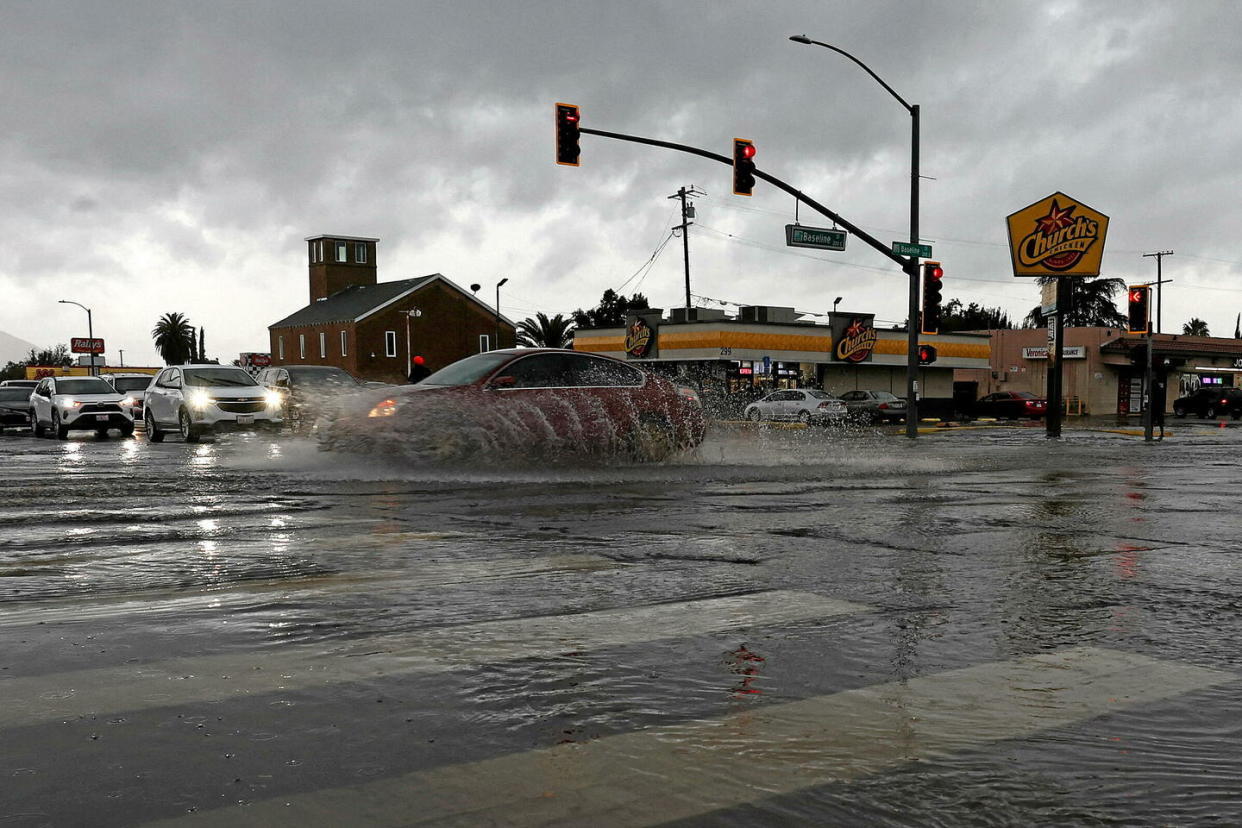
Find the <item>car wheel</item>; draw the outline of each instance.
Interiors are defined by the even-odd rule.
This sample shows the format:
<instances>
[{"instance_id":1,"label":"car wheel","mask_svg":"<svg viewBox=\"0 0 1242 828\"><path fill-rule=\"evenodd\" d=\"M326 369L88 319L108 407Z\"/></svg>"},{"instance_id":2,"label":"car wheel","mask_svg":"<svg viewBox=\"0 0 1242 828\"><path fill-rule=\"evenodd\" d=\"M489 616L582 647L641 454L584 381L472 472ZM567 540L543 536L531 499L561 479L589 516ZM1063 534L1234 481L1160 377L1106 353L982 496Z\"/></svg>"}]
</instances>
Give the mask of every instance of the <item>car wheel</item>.
<instances>
[{"instance_id":1,"label":"car wheel","mask_svg":"<svg viewBox=\"0 0 1242 828\"><path fill-rule=\"evenodd\" d=\"M102 429L96 429L97 439L109 439L109 429L104 428Z\"/></svg>"},{"instance_id":2,"label":"car wheel","mask_svg":"<svg viewBox=\"0 0 1242 828\"><path fill-rule=\"evenodd\" d=\"M165 436L164 432L159 428L150 410L151 409L147 409L144 414L144 420L147 438L150 442L159 443L163 441Z\"/></svg>"},{"instance_id":3,"label":"car wheel","mask_svg":"<svg viewBox=\"0 0 1242 828\"><path fill-rule=\"evenodd\" d=\"M798 419L799 422L805 425L809 424L811 419L809 411L804 410L799 412Z\"/></svg>"},{"instance_id":4,"label":"car wheel","mask_svg":"<svg viewBox=\"0 0 1242 828\"><path fill-rule=\"evenodd\" d=\"M69 429L61 424L59 414L53 407L52 416L52 430L58 440L63 440L67 438Z\"/></svg>"},{"instance_id":5,"label":"car wheel","mask_svg":"<svg viewBox=\"0 0 1242 828\"><path fill-rule=\"evenodd\" d=\"M180 434L186 443L197 443L200 439L200 432L193 426L192 421L188 412L184 407L179 412L178 418Z\"/></svg>"},{"instance_id":6,"label":"car wheel","mask_svg":"<svg viewBox=\"0 0 1242 828\"><path fill-rule=\"evenodd\" d=\"M752 422L759 422L762 418L762 414L756 407L747 412L746 418Z\"/></svg>"},{"instance_id":7,"label":"car wheel","mask_svg":"<svg viewBox=\"0 0 1242 828\"><path fill-rule=\"evenodd\" d=\"M1187 412L1185 408L1181 406L1174 406L1173 412L1175 417L1180 418L1186 418Z\"/></svg>"},{"instance_id":8,"label":"car wheel","mask_svg":"<svg viewBox=\"0 0 1242 828\"><path fill-rule=\"evenodd\" d=\"M629 459L636 461L662 461L672 455L678 449L675 431L671 424L666 421L649 418L640 421L631 432L627 441L626 453Z\"/></svg>"},{"instance_id":9,"label":"car wheel","mask_svg":"<svg viewBox=\"0 0 1242 828\"><path fill-rule=\"evenodd\" d=\"M1205 414L1206 418L1211 419L1215 419L1218 415L1217 408L1213 405L1209 405L1206 410Z\"/></svg>"},{"instance_id":10,"label":"car wheel","mask_svg":"<svg viewBox=\"0 0 1242 828\"><path fill-rule=\"evenodd\" d=\"M36 413L32 410L30 413L30 428L32 436L36 438L42 438L44 433L43 427L39 422Z\"/></svg>"},{"instance_id":11,"label":"car wheel","mask_svg":"<svg viewBox=\"0 0 1242 828\"><path fill-rule=\"evenodd\" d=\"M127 438L132 438L134 434L134 425L130 424L121 428L122 437Z\"/></svg>"}]
</instances>

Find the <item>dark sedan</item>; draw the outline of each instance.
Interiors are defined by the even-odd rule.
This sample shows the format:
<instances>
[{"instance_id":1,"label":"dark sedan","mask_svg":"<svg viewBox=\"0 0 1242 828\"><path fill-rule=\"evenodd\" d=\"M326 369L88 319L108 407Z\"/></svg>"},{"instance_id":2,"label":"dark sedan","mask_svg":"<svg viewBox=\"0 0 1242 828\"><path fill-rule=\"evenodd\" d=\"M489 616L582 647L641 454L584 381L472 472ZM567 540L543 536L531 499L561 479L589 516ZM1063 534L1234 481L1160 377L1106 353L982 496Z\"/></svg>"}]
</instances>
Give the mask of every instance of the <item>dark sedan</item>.
<instances>
[{"instance_id":1,"label":"dark sedan","mask_svg":"<svg viewBox=\"0 0 1242 828\"><path fill-rule=\"evenodd\" d=\"M973 415L978 418L1017 419L1040 419L1047 414L1047 400L1026 391L1005 391L989 394L976 402Z\"/></svg>"},{"instance_id":2,"label":"dark sedan","mask_svg":"<svg viewBox=\"0 0 1242 828\"><path fill-rule=\"evenodd\" d=\"M32 389L18 386L0 387L0 429L11 428L28 428L30 421L30 398Z\"/></svg>"},{"instance_id":3,"label":"dark sedan","mask_svg":"<svg viewBox=\"0 0 1242 828\"><path fill-rule=\"evenodd\" d=\"M1227 413L1234 419L1242 418L1242 390L1233 388L1221 388L1201 387L1187 396L1179 398L1173 402L1173 412L1175 416L1181 418L1191 415L1203 418L1214 419Z\"/></svg>"},{"instance_id":4,"label":"dark sedan","mask_svg":"<svg viewBox=\"0 0 1242 828\"><path fill-rule=\"evenodd\" d=\"M323 447L395 453L438 461L469 457L486 462L512 455L562 456L609 455L640 459L664 459L680 449L696 446L704 439L705 423L698 394L617 359L569 350L511 349L480 353L449 365L415 385L368 391L342 401L341 412L318 430Z\"/></svg>"}]
</instances>

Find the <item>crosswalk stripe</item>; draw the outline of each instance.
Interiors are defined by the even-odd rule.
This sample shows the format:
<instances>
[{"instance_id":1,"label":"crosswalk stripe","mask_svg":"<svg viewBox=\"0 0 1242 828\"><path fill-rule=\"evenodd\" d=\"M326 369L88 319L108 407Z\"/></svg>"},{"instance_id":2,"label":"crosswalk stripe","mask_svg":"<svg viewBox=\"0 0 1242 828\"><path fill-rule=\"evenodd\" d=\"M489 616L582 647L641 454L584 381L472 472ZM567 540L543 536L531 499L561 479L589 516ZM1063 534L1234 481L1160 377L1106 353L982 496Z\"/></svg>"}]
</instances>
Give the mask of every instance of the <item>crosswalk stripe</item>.
<instances>
[{"instance_id":1,"label":"crosswalk stripe","mask_svg":"<svg viewBox=\"0 0 1242 828\"><path fill-rule=\"evenodd\" d=\"M0 729L93 714L138 710L373 679L380 676L440 672L480 664L500 662L759 626L778 625L868 611L867 606L804 592L779 590L647 606L475 623L317 645L216 655L0 680Z\"/></svg>"},{"instance_id":2,"label":"crosswalk stripe","mask_svg":"<svg viewBox=\"0 0 1242 828\"><path fill-rule=\"evenodd\" d=\"M956 754L1003 740L1021 738L1130 707L1239 679L1235 674L1108 649L1085 647L972 667L696 721L414 773L360 785L325 790L194 814L193 825L251 826L364 824L369 825L462 824L632 826L688 818L776 795L879 773L915 760ZM185 816L151 825L181 826Z\"/></svg>"}]
</instances>

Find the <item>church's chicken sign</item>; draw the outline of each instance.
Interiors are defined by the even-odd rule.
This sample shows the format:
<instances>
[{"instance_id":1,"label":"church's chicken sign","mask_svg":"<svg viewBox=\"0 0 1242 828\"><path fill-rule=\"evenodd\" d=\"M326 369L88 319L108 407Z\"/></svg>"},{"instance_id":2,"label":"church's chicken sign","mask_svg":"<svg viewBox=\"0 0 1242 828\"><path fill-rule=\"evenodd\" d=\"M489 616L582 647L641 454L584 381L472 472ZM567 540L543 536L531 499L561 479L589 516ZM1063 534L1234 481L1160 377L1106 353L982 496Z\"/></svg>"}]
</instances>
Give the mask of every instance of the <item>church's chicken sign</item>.
<instances>
[{"instance_id":1,"label":"church's chicken sign","mask_svg":"<svg viewBox=\"0 0 1242 828\"><path fill-rule=\"evenodd\" d=\"M1095 277L1099 275L1106 234L1109 221L1108 217L1073 199L1063 193L1057 192L1011 215L1007 219L1014 276L1029 277L1070 276L1081 277Z\"/></svg>"}]
</instances>

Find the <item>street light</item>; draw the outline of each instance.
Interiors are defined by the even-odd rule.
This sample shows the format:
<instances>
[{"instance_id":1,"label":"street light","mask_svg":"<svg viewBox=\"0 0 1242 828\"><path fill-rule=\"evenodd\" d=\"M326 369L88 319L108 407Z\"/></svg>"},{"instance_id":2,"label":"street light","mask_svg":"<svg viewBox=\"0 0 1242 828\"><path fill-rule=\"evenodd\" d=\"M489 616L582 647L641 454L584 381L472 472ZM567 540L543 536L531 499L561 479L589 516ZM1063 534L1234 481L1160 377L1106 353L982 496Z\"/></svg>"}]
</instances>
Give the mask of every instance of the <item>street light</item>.
<instances>
[{"instance_id":1,"label":"street light","mask_svg":"<svg viewBox=\"0 0 1242 828\"><path fill-rule=\"evenodd\" d=\"M86 311L88 318L88 337L90 341L91 348L90 352L90 372L91 376L96 376L95 363L94 344L92 314L91 309L77 302L69 300L58 300L58 303L76 305Z\"/></svg>"},{"instance_id":2,"label":"street light","mask_svg":"<svg viewBox=\"0 0 1242 828\"><path fill-rule=\"evenodd\" d=\"M410 319L421 317L422 313L420 309L416 307L401 313L406 317L407 351L407 356L406 369L407 375L412 369L412 357L411 334Z\"/></svg>"},{"instance_id":3,"label":"street light","mask_svg":"<svg viewBox=\"0 0 1242 828\"><path fill-rule=\"evenodd\" d=\"M509 277L504 277L496 285L495 322L495 348L499 350L500 346L500 287L507 283Z\"/></svg>"},{"instance_id":4,"label":"street light","mask_svg":"<svg viewBox=\"0 0 1242 828\"><path fill-rule=\"evenodd\" d=\"M836 297L833 303L833 312L835 313L839 304L843 299L843 297Z\"/></svg>"},{"instance_id":5,"label":"street light","mask_svg":"<svg viewBox=\"0 0 1242 828\"><path fill-rule=\"evenodd\" d=\"M805 35L795 35L788 39L801 44L817 45L839 53L854 62L865 71L898 101L910 114L912 121L912 149L910 215L910 244L917 245L919 241L919 106L909 104L868 66L848 52L835 46L812 39ZM917 256L911 256L907 265L909 282L908 303L907 396L906 437L917 438L918 406L917 395L918 357L919 344L916 323L919 306L919 270Z\"/></svg>"}]
</instances>

